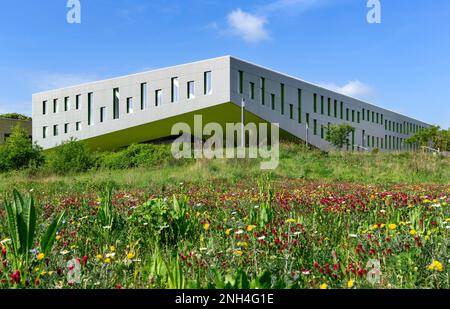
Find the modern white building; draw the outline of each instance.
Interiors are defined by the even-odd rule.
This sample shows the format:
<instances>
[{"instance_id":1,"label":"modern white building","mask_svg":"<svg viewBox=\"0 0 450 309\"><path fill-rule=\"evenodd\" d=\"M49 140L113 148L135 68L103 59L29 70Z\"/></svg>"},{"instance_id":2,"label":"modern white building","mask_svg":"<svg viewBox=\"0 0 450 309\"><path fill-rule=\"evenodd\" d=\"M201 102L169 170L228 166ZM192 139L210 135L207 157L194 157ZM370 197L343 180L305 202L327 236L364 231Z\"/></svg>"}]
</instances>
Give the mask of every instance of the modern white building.
<instances>
[{"instance_id":1,"label":"modern white building","mask_svg":"<svg viewBox=\"0 0 450 309\"><path fill-rule=\"evenodd\" d=\"M204 122L240 123L240 109L242 98L246 100L246 121L279 123L282 134L308 141L311 145L326 150L332 146L324 139L329 124L348 123L356 129L349 141L349 150L372 149L378 148L382 151L397 150L410 150L416 147L404 144L404 140L419 130L429 126L425 123L301 80L230 56L217 58L136 74L33 94L33 140L46 150L72 138L86 141L90 147L97 149L113 149L135 143L147 142L170 136L172 125L178 122L193 123L194 114L202 114Z\"/></svg>"}]
</instances>

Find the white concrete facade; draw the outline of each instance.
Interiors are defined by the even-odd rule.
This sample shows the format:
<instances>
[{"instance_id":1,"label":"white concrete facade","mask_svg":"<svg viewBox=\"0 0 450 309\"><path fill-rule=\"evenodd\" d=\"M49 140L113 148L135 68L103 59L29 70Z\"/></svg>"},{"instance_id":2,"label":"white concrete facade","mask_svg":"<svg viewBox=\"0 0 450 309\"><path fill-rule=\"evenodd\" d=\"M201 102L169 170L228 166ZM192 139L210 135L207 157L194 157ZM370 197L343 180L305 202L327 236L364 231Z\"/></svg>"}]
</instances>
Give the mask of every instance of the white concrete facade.
<instances>
[{"instance_id":1,"label":"white concrete facade","mask_svg":"<svg viewBox=\"0 0 450 309\"><path fill-rule=\"evenodd\" d=\"M33 99L33 140L46 149L52 148L71 138L82 140L98 137L115 132L230 102L240 106L242 98L246 99L246 110L266 121L280 124L281 129L303 140L308 136L308 143L325 150L332 146L325 140L327 124L348 123L356 128L355 136L350 137L350 148L360 149L356 145L371 149L377 148L381 150L405 150L414 148L403 144L403 140L428 124L338 93L326 89L284 74L228 56L218 58L116 78L34 94ZM130 135L130 144L136 141ZM132 110L128 108L131 99Z\"/></svg>"}]
</instances>

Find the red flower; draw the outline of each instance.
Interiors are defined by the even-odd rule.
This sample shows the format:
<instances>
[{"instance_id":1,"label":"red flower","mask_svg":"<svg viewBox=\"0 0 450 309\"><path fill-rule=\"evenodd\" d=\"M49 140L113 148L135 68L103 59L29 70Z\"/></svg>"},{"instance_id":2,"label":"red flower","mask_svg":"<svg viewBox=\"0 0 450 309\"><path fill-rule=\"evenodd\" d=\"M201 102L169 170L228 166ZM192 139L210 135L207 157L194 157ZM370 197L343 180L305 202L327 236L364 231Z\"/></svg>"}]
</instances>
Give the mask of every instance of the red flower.
<instances>
[{"instance_id":1,"label":"red flower","mask_svg":"<svg viewBox=\"0 0 450 309\"><path fill-rule=\"evenodd\" d=\"M85 256L83 256L83 263L85 267L87 264L88 258L85 254Z\"/></svg>"},{"instance_id":2,"label":"red flower","mask_svg":"<svg viewBox=\"0 0 450 309\"><path fill-rule=\"evenodd\" d=\"M20 271L17 270L15 273L11 274L10 279L11 277L11 282L14 283L18 284L19 282L20 284Z\"/></svg>"},{"instance_id":3,"label":"red flower","mask_svg":"<svg viewBox=\"0 0 450 309\"><path fill-rule=\"evenodd\" d=\"M119 282L116 286L116 289L122 289L122 286Z\"/></svg>"}]
</instances>

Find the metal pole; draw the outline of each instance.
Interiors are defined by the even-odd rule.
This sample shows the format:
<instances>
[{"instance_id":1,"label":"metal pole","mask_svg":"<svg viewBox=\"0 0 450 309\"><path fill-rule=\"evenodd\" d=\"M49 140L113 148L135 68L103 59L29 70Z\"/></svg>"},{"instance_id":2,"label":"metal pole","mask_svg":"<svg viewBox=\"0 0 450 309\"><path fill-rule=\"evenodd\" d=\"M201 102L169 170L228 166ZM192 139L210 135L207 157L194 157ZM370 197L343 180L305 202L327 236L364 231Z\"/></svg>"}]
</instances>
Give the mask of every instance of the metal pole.
<instances>
[{"instance_id":1,"label":"metal pole","mask_svg":"<svg viewBox=\"0 0 450 309\"><path fill-rule=\"evenodd\" d=\"M242 124L241 131L241 145L244 150L245 146L245 110L245 98L242 98L241 105L241 126Z\"/></svg>"},{"instance_id":2,"label":"metal pole","mask_svg":"<svg viewBox=\"0 0 450 309\"><path fill-rule=\"evenodd\" d=\"M309 127L307 122L306 124L306 145L307 147L309 143L308 142L308 133Z\"/></svg>"}]
</instances>

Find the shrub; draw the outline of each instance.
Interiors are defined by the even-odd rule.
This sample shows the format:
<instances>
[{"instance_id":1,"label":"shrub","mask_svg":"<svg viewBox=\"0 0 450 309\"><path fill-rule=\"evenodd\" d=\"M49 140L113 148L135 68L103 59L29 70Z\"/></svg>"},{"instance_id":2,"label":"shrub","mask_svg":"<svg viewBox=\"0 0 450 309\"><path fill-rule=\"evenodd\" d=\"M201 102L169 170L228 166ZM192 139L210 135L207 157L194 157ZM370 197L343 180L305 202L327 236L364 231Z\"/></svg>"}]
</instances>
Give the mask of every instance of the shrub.
<instances>
[{"instance_id":1,"label":"shrub","mask_svg":"<svg viewBox=\"0 0 450 309\"><path fill-rule=\"evenodd\" d=\"M327 131L326 136L326 140L331 143L336 147L341 150L344 146L349 145L349 135L356 130L354 128L348 124L344 123L345 124L334 125L330 125Z\"/></svg>"},{"instance_id":2,"label":"shrub","mask_svg":"<svg viewBox=\"0 0 450 309\"><path fill-rule=\"evenodd\" d=\"M31 165L38 166L43 163L43 158L40 147L35 144L33 145L31 140L29 138L27 133L20 125L16 125L13 129L11 136L6 140L5 144L0 146L0 171L18 170L19 169L25 168Z\"/></svg>"},{"instance_id":3,"label":"shrub","mask_svg":"<svg viewBox=\"0 0 450 309\"><path fill-rule=\"evenodd\" d=\"M173 160L169 145L138 144L133 144L124 150L105 154L100 158L98 163L101 168L112 169L124 169L138 167L149 167Z\"/></svg>"},{"instance_id":4,"label":"shrub","mask_svg":"<svg viewBox=\"0 0 450 309\"><path fill-rule=\"evenodd\" d=\"M28 117L28 116L16 113L10 113L8 114L4 114L0 115L0 118L12 119L21 120L31 120L31 117Z\"/></svg>"},{"instance_id":5,"label":"shrub","mask_svg":"<svg viewBox=\"0 0 450 309\"><path fill-rule=\"evenodd\" d=\"M84 142L78 141L71 139L71 140L64 142L59 146L49 151L47 155L47 166L50 171L58 174L77 173L86 171L93 167L94 159L92 154Z\"/></svg>"}]
</instances>

